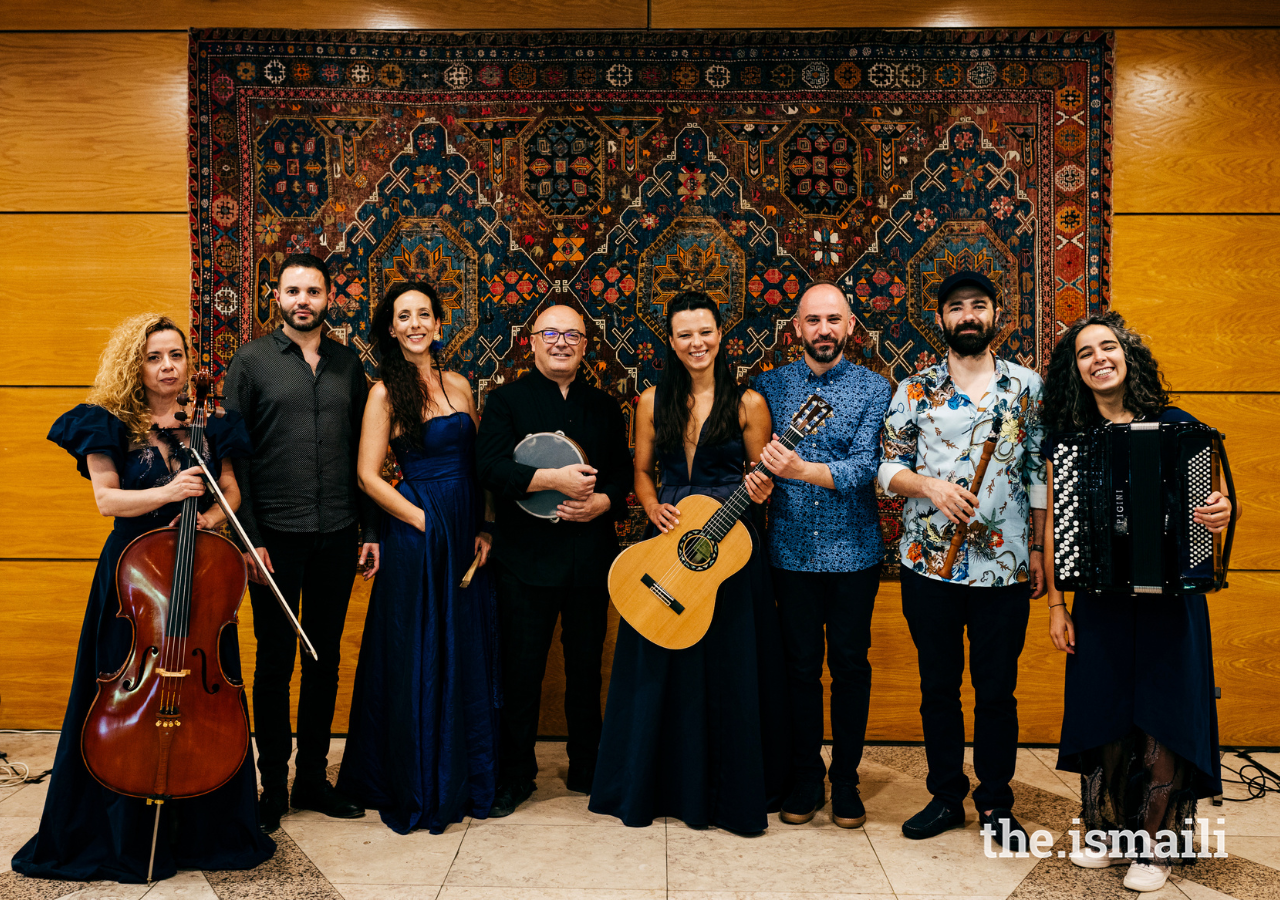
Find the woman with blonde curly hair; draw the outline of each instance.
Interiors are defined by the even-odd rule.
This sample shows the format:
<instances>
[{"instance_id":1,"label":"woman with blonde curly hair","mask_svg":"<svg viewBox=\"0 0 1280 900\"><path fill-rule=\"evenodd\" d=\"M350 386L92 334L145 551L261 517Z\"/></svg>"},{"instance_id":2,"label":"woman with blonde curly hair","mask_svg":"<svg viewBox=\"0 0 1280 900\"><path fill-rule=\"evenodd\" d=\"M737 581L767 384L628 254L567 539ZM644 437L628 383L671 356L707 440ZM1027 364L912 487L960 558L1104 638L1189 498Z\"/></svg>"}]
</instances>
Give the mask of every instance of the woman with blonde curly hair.
<instances>
[{"instance_id":1,"label":"woman with blonde curly hair","mask_svg":"<svg viewBox=\"0 0 1280 900\"><path fill-rule=\"evenodd\" d=\"M184 499L199 496L198 528L218 528L224 513L207 498L198 466L183 469L177 459L189 432L175 414L181 410L177 397L187 387L189 354L186 336L172 320L154 313L131 317L114 330L104 351L89 401L60 416L48 437L75 457L80 474L90 479L100 514L114 518L114 527L101 552L83 624L68 703L38 833L12 859L13 870L34 877L140 883L146 879L155 813L144 800L115 793L92 778L80 754L81 729L97 692L97 675L120 670L133 647L130 621L120 616L114 574L121 553L138 535L176 522ZM275 844L257 828L254 760L249 752L236 775L220 789L200 797L165 803L155 861L155 877L168 878L180 868L239 869L254 867L273 855ZM209 420L201 453L231 505L238 505L239 495L232 468L222 460L251 452L249 437L238 414ZM239 656L234 629L222 638L221 663L229 677L239 679Z\"/></svg>"}]
</instances>

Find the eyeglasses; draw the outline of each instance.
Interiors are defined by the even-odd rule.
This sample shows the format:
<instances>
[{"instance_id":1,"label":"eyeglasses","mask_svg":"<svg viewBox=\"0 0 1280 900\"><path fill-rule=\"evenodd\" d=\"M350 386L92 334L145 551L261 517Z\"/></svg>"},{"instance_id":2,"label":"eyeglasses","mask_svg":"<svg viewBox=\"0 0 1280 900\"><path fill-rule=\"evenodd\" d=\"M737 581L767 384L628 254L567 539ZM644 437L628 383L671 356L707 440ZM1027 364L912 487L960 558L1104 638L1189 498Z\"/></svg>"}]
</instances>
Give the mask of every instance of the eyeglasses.
<instances>
[{"instance_id":1,"label":"eyeglasses","mask_svg":"<svg viewBox=\"0 0 1280 900\"><path fill-rule=\"evenodd\" d=\"M545 344L549 346L555 345L558 341L560 337L563 337L568 345L574 346L580 343L585 336L584 333L577 331L560 331L553 329L545 329L535 333L541 336Z\"/></svg>"}]
</instances>

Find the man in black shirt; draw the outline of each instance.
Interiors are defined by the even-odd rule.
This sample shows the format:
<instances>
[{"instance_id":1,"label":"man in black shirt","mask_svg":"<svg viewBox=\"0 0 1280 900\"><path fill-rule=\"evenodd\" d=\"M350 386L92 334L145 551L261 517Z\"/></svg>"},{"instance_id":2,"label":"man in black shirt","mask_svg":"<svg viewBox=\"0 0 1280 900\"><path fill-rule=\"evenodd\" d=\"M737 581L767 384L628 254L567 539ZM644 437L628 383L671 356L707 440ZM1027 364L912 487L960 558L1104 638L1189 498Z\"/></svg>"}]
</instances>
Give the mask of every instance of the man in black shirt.
<instances>
[{"instance_id":1,"label":"man in black shirt","mask_svg":"<svg viewBox=\"0 0 1280 900\"><path fill-rule=\"evenodd\" d=\"M274 831L289 805L343 818L361 817L365 811L333 790L325 775L337 690L341 638L356 567L369 561L366 580L378 570L377 508L358 490L355 471L361 422L368 388L363 367L356 353L320 334L332 289L326 263L307 253L285 257L274 296L285 322L282 327L239 348L229 367L225 385L226 405L242 413L256 448L253 457L233 461L242 499L238 515L255 548L244 555L250 571L250 594L257 647L253 691L254 723L263 792L258 804L262 829ZM296 776L291 799L287 791L288 760L291 752L290 689L298 639L258 569L269 571L296 615L302 597L301 623L317 651L318 661L303 655L297 729Z\"/></svg>"},{"instance_id":2,"label":"man in black shirt","mask_svg":"<svg viewBox=\"0 0 1280 900\"><path fill-rule=\"evenodd\" d=\"M489 815L497 817L508 815L533 792L537 767L535 751L542 682L556 619L560 617L566 676L565 708L568 727L569 789L586 793L591 789L601 729L601 666L608 607L607 572L619 549L614 522L624 513L633 475L625 420L614 398L576 377L587 345L584 320L567 306L551 306L538 317L533 328L535 370L511 384L497 388L488 395L477 437L478 476L496 500L497 530L492 552L496 567L504 690L498 791ZM537 469L513 461L514 447L530 433L561 431L582 446L590 465L572 465L557 469ZM559 522L532 516L515 504L530 492L556 489L569 498L558 507Z\"/></svg>"}]
</instances>

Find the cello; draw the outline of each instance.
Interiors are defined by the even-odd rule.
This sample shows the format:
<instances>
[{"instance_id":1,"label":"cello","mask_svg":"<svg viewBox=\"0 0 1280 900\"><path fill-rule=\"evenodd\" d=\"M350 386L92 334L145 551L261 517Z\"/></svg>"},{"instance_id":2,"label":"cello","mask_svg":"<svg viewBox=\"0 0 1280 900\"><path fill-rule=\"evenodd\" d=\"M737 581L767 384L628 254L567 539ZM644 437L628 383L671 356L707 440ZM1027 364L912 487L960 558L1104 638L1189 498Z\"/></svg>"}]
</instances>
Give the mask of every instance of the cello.
<instances>
[{"instance_id":1,"label":"cello","mask_svg":"<svg viewBox=\"0 0 1280 900\"><path fill-rule=\"evenodd\" d=\"M150 531L131 542L120 556L115 575L121 616L129 619L133 629L132 651L116 673L102 676L82 731L81 752L88 771L107 788L157 805L147 882L153 873L161 805L169 800L204 795L226 784L241 766L249 746L249 727L242 682L232 680L222 669L218 645L226 628L234 629L247 582L246 565L236 545L220 535L197 529L198 497L185 498L177 525ZM206 407L212 405L208 372L195 377L196 400L188 447L180 448L184 468L195 465L204 442Z\"/></svg>"}]
</instances>

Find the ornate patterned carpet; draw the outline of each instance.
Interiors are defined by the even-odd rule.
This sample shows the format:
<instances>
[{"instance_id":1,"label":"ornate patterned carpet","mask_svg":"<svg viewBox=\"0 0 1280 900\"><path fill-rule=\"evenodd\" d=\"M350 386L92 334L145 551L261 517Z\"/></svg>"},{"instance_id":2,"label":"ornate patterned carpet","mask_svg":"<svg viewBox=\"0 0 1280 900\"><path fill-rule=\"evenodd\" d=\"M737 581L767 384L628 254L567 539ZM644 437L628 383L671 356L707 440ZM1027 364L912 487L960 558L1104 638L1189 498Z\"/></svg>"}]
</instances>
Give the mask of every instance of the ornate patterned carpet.
<instances>
[{"instance_id":1,"label":"ornate patterned carpet","mask_svg":"<svg viewBox=\"0 0 1280 900\"><path fill-rule=\"evenodd\" d=\"M1006 311L999 352L1042 370L1060 325L1106 305L1109 298L1112 32L991 31L635 32L506 33L193 31L190 41L190 177L195 321L202 360L220 374L238 346L275 326L269 286L285 253L305 249L328 259L336 275L337 308L330 311L331 335L358 350L374 372L367 331L373 302L397 279L427 278L440 288L447 311L445 358L484 391L529 369L527 327L543 304L566 301L583 309L589 323L588 376L629 405L661 373L665 303L682 288L701 288L719 300L727 329L725 349L741 380L799 355L787 326L801 291L815 278L839 281L856 302L850 357L896 381L944 352L933 318L937 284L958 267L988 271ZM885 503L886 539L896 543L896 513Z\"/></svg>"}]
</instances>

